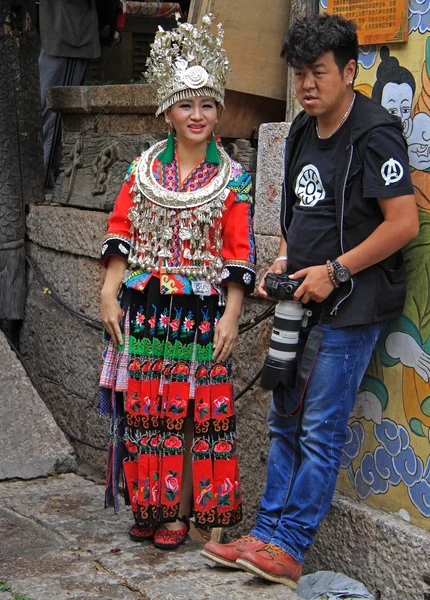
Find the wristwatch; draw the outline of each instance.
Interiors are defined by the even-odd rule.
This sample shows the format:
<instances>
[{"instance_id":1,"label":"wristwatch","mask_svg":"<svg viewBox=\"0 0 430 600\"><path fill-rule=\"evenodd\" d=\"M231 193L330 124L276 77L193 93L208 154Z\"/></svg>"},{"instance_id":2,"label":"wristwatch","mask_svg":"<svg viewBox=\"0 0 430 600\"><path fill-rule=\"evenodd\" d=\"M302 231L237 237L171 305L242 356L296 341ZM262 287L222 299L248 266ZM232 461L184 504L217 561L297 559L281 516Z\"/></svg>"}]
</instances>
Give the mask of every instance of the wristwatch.
<instances>
[{"instance_id":1,"label":"wristwatch","mask_svg":"<svg viewBox=\"0 0 430 600\"><path fill-rule=\"evenodd\" d=\"M351 278L351 273L348 268L340 264L337 260L333 260L331 263L333 271L333 272L335 278L338 283L344 283L350 280Z\"/></svg>"}]
</instances>

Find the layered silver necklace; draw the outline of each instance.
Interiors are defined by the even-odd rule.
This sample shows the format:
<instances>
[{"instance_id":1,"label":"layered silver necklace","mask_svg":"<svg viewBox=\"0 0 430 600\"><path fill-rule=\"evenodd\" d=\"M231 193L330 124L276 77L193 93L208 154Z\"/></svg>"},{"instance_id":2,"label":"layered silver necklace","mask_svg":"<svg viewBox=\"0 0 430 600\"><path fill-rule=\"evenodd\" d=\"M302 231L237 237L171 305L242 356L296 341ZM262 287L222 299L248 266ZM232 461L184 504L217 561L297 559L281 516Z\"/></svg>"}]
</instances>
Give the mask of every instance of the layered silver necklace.
<instances>
[{"instance_id":1,"label":"layered silver necklace","mask_svg":"<svg viewBox=\"0 0 430 600\"><path fill-rule=\"evenodd\" d=\"M327 139L333 136L342 126L345 122L349 115L353 107L354 102L356 97L354 93L352 101L346 112L336 127L332 132L331 134L324 138L322 138L319 132L318 124L318 120L316 118L316 132L319 139Z\"/></svg>"}]
</instances>

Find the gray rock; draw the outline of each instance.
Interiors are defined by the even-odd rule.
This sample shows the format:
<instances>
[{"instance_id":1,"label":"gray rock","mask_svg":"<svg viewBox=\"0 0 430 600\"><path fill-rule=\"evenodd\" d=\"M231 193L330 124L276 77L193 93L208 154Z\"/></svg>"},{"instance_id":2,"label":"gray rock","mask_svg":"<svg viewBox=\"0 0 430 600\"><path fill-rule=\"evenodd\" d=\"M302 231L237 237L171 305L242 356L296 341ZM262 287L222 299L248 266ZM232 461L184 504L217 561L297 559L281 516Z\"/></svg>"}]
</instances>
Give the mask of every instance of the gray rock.
<instances>
[{"instance_id":1,"label":"gray rock","mask_svg":"<svg viewBox=\"0 0 430 600\"><path fill-rule=\"evenodd\" d=\"M31 282L29 288L25 318L21 333L21 350L32 371L37 377L42 396L58 423L63 429L84 440L105 448L107 441L107 424L98 415L99 398L98 387L102 347L101 331L90 328L84 323L72 317L57 305L49 294L44 294L37 282ZM74 446L79 458L89 460L103 471L105 460L105 454L74 441Z\"/></svg>"},{"instance_id":2,"label":"gray rock","mask_svg":"<svg viewBox=\"0 0 430 600\"><path fill-rule=\"evenodd\" d=\"M99 259L103 239L106 229L108 215L102 212L90 211L54 206L31 205L27 221L27 232L31 241L41 246L68 253Z\"/></svg>"},{"instance_id":3,"label":"gray rock","mask_svg":"<svg viewBox=\"0 0 430 600\"><path fill-rule=\"evenodd\" d=\"M283 151L285 138L288 133L290 125L289 123L269 123L261 126L259 132L259 146L257 166L256 201L255 224L255 230L257 234L272 235L280 235L279 218L283 171L284 164L283 159Z\"/></svg>"},{"instance_id":4,"label":"gray rock","mask_svg":"<svg viewBox=\"0 0 430 600\"><path fill-rule=\"evenodd\" d=\"M73 470L75 466L75 459L72 448L55 422L51 414L33 387L18 359L9 347L4 334L0 332L0 421L2 425L2 433L0 437L0 480L16 478L28 479L47 475L51 472L61 472Z\"/></svg>"}]
</instances>

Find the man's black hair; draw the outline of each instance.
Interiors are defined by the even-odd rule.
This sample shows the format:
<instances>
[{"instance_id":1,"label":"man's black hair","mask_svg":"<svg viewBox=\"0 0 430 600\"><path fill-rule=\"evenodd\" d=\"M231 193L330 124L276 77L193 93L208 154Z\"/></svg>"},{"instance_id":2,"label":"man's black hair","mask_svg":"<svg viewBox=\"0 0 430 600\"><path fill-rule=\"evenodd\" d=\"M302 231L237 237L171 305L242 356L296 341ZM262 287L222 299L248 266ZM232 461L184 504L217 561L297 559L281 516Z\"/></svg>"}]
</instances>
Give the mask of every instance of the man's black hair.
<instances>
[{"instance_id":1,"label":"man's black hair","mask_svg":"<svg viewBox=\"0 0 430 600\"><path fill-rule=\"evenodd\" d=\"M287 64L295 68L306 66L309 67L323 54L331 50L341 74L348 62L353 58L357 63L359 51L357 33L357 27L354 21L348 20L338 15L321 14L310 17L298 19L294 21L284 41L281 57L286 57Z\"/></svg>"}]
</instances>

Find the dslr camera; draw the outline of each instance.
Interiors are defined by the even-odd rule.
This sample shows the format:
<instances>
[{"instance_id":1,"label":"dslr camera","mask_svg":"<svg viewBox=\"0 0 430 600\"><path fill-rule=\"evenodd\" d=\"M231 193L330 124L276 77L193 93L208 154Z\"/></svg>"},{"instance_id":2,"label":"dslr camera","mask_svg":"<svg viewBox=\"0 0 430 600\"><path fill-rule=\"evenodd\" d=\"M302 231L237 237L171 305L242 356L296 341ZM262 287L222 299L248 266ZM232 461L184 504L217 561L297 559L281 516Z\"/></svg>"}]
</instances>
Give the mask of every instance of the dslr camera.
<instances>
[{"instance_id":1,"label":"dslr camera","mask_svg":"<svg viewBox=\"0 0 430 600\"><path fill-rule=\"evenodd\" d=\"M307 319L312 312L304 309L302 303L293 300L294 294L303 280L292 280L286 275L277 275L273 273L267 273L264 288L269 296L279 301L275 309L272 334L268 354L265 360L260 383L263 389L273 390L279 383L286 387L294 385L297 369L296 353L297 354L299 334L301 327L306 325Z\"/></svg>"}]
</instances>

